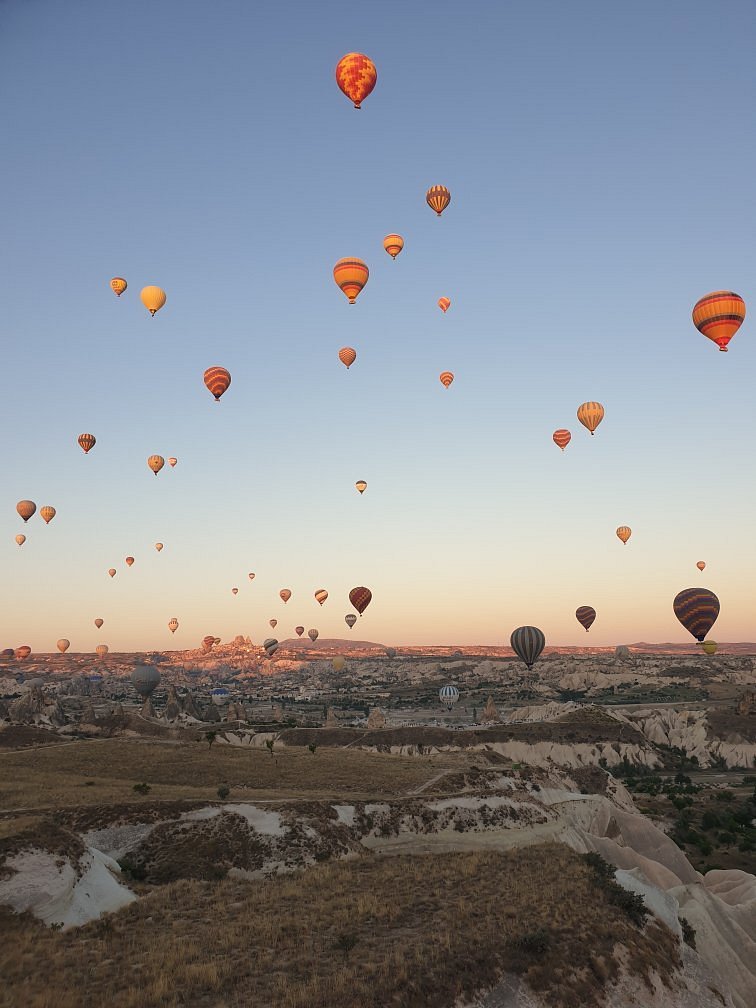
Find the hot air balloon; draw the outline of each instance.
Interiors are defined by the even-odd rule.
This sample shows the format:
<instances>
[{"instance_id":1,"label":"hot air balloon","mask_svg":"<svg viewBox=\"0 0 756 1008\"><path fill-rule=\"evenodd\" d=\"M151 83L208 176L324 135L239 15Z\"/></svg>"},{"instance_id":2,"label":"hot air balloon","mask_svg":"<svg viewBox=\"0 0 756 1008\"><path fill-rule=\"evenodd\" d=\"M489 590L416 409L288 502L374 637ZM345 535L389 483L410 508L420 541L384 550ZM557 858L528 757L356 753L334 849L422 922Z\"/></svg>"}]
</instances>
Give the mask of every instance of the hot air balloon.
<instances>
[{"instance_id":1,"label":"hot air balloon","mask_svg":"<svg viewBox=\"0 0 756 1008\"><path fill-rule=\"evenodd\" d=\"M24 660L29 657L32 652L31 647L27 645L23 645L15 649L14 654L15 658L19 660Z\"/></svg>"},{"instance_id":2,"label":"hot air balloon","mask_svg":"<svg viewBox=\"0 0 756 1008\"><path fill-rule=\"evenodd\" d=\"M439 375L439 379L446 389L450 386L454 379L454 374L448 371L444 371Z\"/></svg>"},{"instance_id":3,"label":"hot air balloon","mask_svg":"<svg viewBox=\"0 0 756 1008\"><path fill-rule=\"evenodd\" d=\"M160 308L162 308L166 301L166 294L162 289L156 286L147 286L142 289L140 295L142 302L153 317Z\"/></svg>"},{"instance_id":4,"label":"hot air balloon","mask_svg":"<svg viewBox=\"0 0 756 1008\"><path fill-rule=\"evenodd\" d=\"M55 517L56 513L56 509L51 506L44 506L40 508L40 515L47 525Z\"/></svg>"},{"instance_id":5,"label":"hot air balloon","mask_svg":"<svg viewBox=\"0 0 756 1008\"><path fill-rule=\"evenodd\" d=\"M335 672L339 673L344 669L346 662L344 657L340 655L336 655L332 660L332 667Z\"/></svg>"},{"instance_id":6,"label":"hot air balloon","mask_svg":"<svg viewBox=\"0 0 756 1008\"><path fill-rule=\"evenodd\" d=\"M367 487L367 482L363 480L356 481L355 487L359 492L362 495Z\"/></svg>"},{"instance_id":7,"label":"hot air balloon","mask_svg":"<svg viewBox=\"0 0 756 1008\"><path fill-rule=\"evenodd\" d=\"M348 369L354 362L357 356L356 351L350 347L343 347L338 351L338 356L341 361L346 367Z\"/></svg>"},{"instance_id":8,"label":"hot air balloon","mask_svg":"<svg viewBox=\"0 0 756 1008\"><path fill-rule=\"evenodd\" d=\"M617 537L626 545L632 533L632 530L627 526L624 525L617 528L616 533Z\"/></svg>"},{"instance_id":9,"label":"hot air balloon","mask_svg":"<svg viewBox=\"0 0 756 1008\"><path fill-rule=\"evenodd\" d=\"M178 461L176 457L171 457L168 459L168 463L171 468L175 467Z\"/></svg>"},{"instance_id":10,"label":"hot air balloon","mask_svg":"<svg viewBox=\"0 0 756 1008\"><path fill-rule=\"evenodd\" d=\"M27 522L33 515L36 511L36 505L34 502L27 500L22 500L17 503L16 508L17 512L24 522Z\"/></svg>"},{"instance_id":11,"label":"hot air balloon","mask_svg":"<svg viewBox=\"0 0 756 1008\"><path fill-rule=\"evenodd\" d=\"M108 653L109 649L107 645L101 644L95 648L96 653L100 659L104 659L104 658Z\"/></svg>"},{"instance_id":12,"label":"hot air balloon","mask_svg":"<svg viewBox=\"0 0 756 1008\"><path fill-rule=\"evenodd\" d=\"M335 70L336 82L341 91L353 102L356 109L360 109L361 103L374 89L377 79L377 71L373 62L365 55L361 53L351 52L340 58Z\"/></svg>"},{"instance_id":13,"label":"hot air balloon","mask_svg":"<svg viewBox=\"0 0 756 1008\"><path fill-rule=\"evenodd\" d=\"M720 610L720 604L716 595L708 589L702 588L687 588L678 593L673 602L673 607L676 617L685 629L699 642L703 642L718 617Z\"/></svg>"},{"instance_id":14,"label":"hot air balloon","mask_svg":"<svg viewBox=\"0 0 756 1008\"><path fill-rule=\"evenodd\" d=\"M426 194L426 201L431 208L440 216L451 200L451 196L449 191L445 186L439 185L430 187Z\"/></svg>"},{"instance_id":15,"label":"hot air balloon","mask_svg":"<svg viewBox=\"0 0 756 1008\"><path fill-rule=\"evenodd\" d=\"M148 466L152 471L156 476L163 467L165 463L164 458L158 455L151 455L147 461Z\"/></svg>"},{"instance_id":16,"label":"hot air balloon","mask_svg":"<svg viewBox=\"0 0 756 1008\"><path fill-rule=\"evenodd\" d=\"M254 580L255 576L255 573L251 572L248 575L248 576L250 580Z\"/></svg>"},{"instance_id":17,"label":"hot air balloon","mask_svg":"<svg viewBox=\"0 0 756 1008\"><path fill-rule=\"evenodd\" d=\"M563 451L571 439L571 434L569 430L563 429L557 429L553 435L553 442Z\"/></svg>"},{"instance_id":18,"label":"hot air balloon","mask_svg":"<svg viewBox=\"0 0 756 1008\"><path fill-rule=\"evenodd\" d=\"M345 615L345 621L351 631L357 621L357 617L352 613Z\"/></svg>"},{"instance_id":19,"label":"hot air balloon","mask_svg":"<svg viewBox=\"0 0 756 1008\"><path fill-rule=\"evenodd\" d=\"M269 658L273 658L272 657L279 645L279 643L276 639L270 638L263 641L263 647L267 654Z\"/></svg>"},{"instance_id":20,"label":"hot air balloon","mask_svg":"<svg viewBox=\"0 0 756 1008\"><path fill-rule=\"evenodd\" d=\"M104 620L101 618L96 618L94 621L94 625L99 629L104 624Z\"/></svg>"},{"instance_id":21,"label":"hot air balloon","mask_svg":"<svg viewBox=\"0 0 756 1008\"><path fill-rule=\"evenodd\" d=\"M211 650L214 645L219 642L219 639L211 635L208 635L203 638L202 645L203 650L207 652Z\"/></svg>"},{"instance_id":22,"label":"hot air balloon","mask_svg":"<svg viewBox=\"0 0 756 1008\"><path fill-rule=\"evenodd\" d=\"M510 638L510 646L525 664L530 671L541 653L545 645L545 636L539 628L531 626L522 626L513 631Z\"/></svg>"},{"instance_id":23,"label":"hot air balloon","mask_svg":"<svg viewBox=\"0 0 756 1008\"><path fill-rule=\"evenodd\" d=\"M176 618L172 618L169 620L168 627L172 634L177 630L179 625L179 621Z\"/></svg>"},{"instance_id":24,"label":"hot air balloon","mask_svg":"<svg viewBox=\"0 0 756 1008\"><path fill-rule=\"evenodd\" d=\"M221 706L228 701L230 694L229 690L224 687L216 687L211 692L211 698L214 705Z\"/></svg>"},{"instance_id":25,"label":"hot air balloon","mask_svg":"<svg viewBox=\"0 0 756 1008\"><path fill-rule=\"evenodd\" d=\"M354 304L357 297L363 289L369 279L369 271L365 262L359 258L341 258L334 267L333 272L334 279L336 283L348 299L350 304Z\"/></svg>"},{"instance_id":26,"label":"hot air balloon","mask_svg":"<svg viewBox=\"0 0 756 1008\"><path fill-rule=\"evenodd\" d=\"M437 302L443 313L446 313L451 304L451 300L447 297L440 297Z\"/></svg>"},{"instance_id":27,"label":"hot air balloon","mask_svg":"<svg viewBox=\"0 0 756 1008\"><path fill-rule=\"evenodd\" d=\"M279 595L285 604L290 599L292 594L291 590L285 588L280 590Z\"/></svg>"},{"instance_id":28,"label":"hot air balloon","mask_svg":"<svg viewBox=\"0 0 756 1008\"><path fill-rule=\"evenodd\" d=\"M361 616L371 601L372 597L372 593L368 588L360 586L352 589L349 593L349 601Z\"/></svg>"},{"instance_id":29,"label":"hot air balloon","mask_svg":"<svg viewBox=\"0 0 756 1008\"><path fill-rule=\"evenodd\" d=\"M58 650L62 653L66 652L70 646L70 640L61 638L57 642L57 646Z\"/></svg>"},{"instance_id":30,"label":"hot air balloon","mask_svg":"<svg viewBox=\"0 0 756 1008\"><path fill-rule=\"evenodd\" d=\"M19 534L14 537L16 542L20 547L26 540L26 536L22 534Z\"/></svg>"},{"instance_id":31,"label":"hot air balloon","mask_svg":"<svg viewBox=\"0 0 756 1008\"><path fill-rule=\"evenodd\" d=\"M299 626L295 627L295 633L296 633L298 637L302 636L305 630L306 629L302 626Z\"/></svg>"},{"instance_id":32,"label":"hot air balloon","mask_svg":"<svg viewBox=\"0 0 756 1008\"><path fill-rule=\"evenodd\" d=\"M120 277L115 277L110 280L110 285L115 294L119 297L127 288L127 281Z\"/></svg>"},{"instance_id":33,"label":"hot air balloon","mask_svg":"<svg viewBox=\"0 0 756 1008\"><path fill-rule=\"evenodd\" d=\"M714 655L717 651L718 646L716 641L711 640L704 640L702 644L703 651L708 655Z\"/></svg>"},{"instance_id":34,"label":"hot air balloon","mask_svg":"<svg viewBox=\"0 0 756 1008\"><path fill-rule=\"evenodd\" d=\"M728 348L727 344L740 327L746 315L746 304L739 295L731 291L719 290L706 295L695 304L692 314L693 321L698 330L718 345L720 351L726 352Z\"/></svg>"},{"instance_id":35,"label":"hot air balloon","mask_svg":"<svg viewBox=\"0 0 756 1008\"><path fill-rule=\"evenodd\" d=\"M271 628L275 628L277 624L277 619L273 618L269 620L269 624Z\"/></svg>"},{"instance_id":36,"label":"hot air balloon","mask_svg":"<svg viewBox=\"0 0 756 1008\"><path fill-rule=\"evenodd\" d=\"M231 383L231 376L228 370L219 366L213 366L204 371L204 383L217 402L229 387Z\"/></svg>"},{"instance_id":37,"label":"hot air balloon","mask_svg":"<svg viewBox=\"0 0 756 1008\"><path fill-rule=\"evenodd\" d=\"M128 555L125 559L125 562L129 568L131 566L134 564L134 557Z\"/></svg>"},{"instance_id":38,"label":"hot air balloon","mask_svg":"<svg viewBox=\"0 0 756 1008\"><path fill-rule=\"evenodd\" d=\"M237 595L239 590L238 587L235 587L231 589L233 595Z\"/></svg>"},{"instance_id":39,"label":"hot air balloon","mask_svg":"<svg viewBox=\"0 0 756 1008\"><path fill-rule=\"evenodd\" d=\"M706 563L703 561L698 561L696 565L699 570L699 571L703 571L706 567Z\"/></svg>"},{"instance_id":40,"label":"hot air balloon","mask_svg":"<svg viewBox=\"0 0 756 1008\"><path fill-rule=\"evenodd\" d=\"M444 685L439 691L439 700L449 711L459 700L459 696L460 696L458 688L453 685Z\"/></svg>"},{"instance_id":41,"label":"hot air balloon","mask_svg":"<svg viewBox=\"0 0 756 1008\"><path fill-rule=\"evenodd\" d=\"M399 234L389 234L384 239L384 248L389 255L395 260L397 256L402 250L404 246L404 240Z\"/></svg>"},{"instance_id":42,"label":"hot air balloon","mask_svg":"<svg viewBox=\"0 0 756 1008\"><path fill-rule=\"evenodd\" d=\"M600 403L592 401L581 404L577 411L577 417L581 424L589 430L592 436L605 415L604 407Z\"/></svg>"},{"instance_id":43,"label":"hot air balloon","mask_svg":"<svg viewBox=\"0 0 756 1008\"><path fill-rule=\"evenodd\" d=\"M314 643L317 639L319 635L319 631L316 629L309 629L308 632L308 636L310 640Z\"/></svg>"},{"instance_id":44,"label":"hot air balloon","mask_svg":"<svg viewBox=\"0 0 756 1008\"><path fill-rule=\"evenodd\" d=\"M322 606L328 597L328 591L322 588L317 590L314 594L315 599Z\"/></svg>"},{"instance_id":45,"label":"hot air balloon","mask_svg":"<svg viewBox=\"0 0 756 1008\"><path fill-rule=\"evenodd\" d=\"M157 542L156 541L155 546L156 551L161 552L165 545L161 542Z\"/></svg>"},{"instance_id":46,"label":"hot air balloon","mask_svg":"<svg viewBox=\"0 0 756 1008\"><path fill-rule=\"evenodd\" d=\"M130 676L133 687L140 696L146 699L154 692L160 682L160 673L157 667L150 665L142 664L138 664Z\"/></svg>"},{"instance_id":47,"label":"hot air balloon","mask_svg":"<svg viewBox=\"0 0 756 1008\"><path fill-rule=\"evenodd\" d=\"M108 573L111 578L115 576L116 574L116 569L112 568L108 569Z\"/></svg>"},{"instance_id":48,"label":"hot air balloon","mask_svg":"<svg viewBox=\"0 0 756 1008\"><path fill-rule=\"evenodd\" d=\"M96 438L90 433L82 433L77 440L79 445L86 455L96 444Z\"/></svg>"},{"instance_id":49,"label":"hot air balloon","mask_svg":"<svg viewBox=\"0 0 756 1008\"><path fill-rule=\"evenodd\" d=\"M0 656L6 658L10 658L14 657L15 653L13 648L7 648L0 651Z\"/></svg>"},{"instance_id":50,"label":"hot air balloon","mask_svg":"<svg viewBox=\"0 0 756 1008\"><path fill-rule=\"evenodd\" d=\"M595 609L589 606L581 606L577 608L575 615L578 621L585 629L588 632L596 617L596 613Z\"/></svg>"}]
</instances>

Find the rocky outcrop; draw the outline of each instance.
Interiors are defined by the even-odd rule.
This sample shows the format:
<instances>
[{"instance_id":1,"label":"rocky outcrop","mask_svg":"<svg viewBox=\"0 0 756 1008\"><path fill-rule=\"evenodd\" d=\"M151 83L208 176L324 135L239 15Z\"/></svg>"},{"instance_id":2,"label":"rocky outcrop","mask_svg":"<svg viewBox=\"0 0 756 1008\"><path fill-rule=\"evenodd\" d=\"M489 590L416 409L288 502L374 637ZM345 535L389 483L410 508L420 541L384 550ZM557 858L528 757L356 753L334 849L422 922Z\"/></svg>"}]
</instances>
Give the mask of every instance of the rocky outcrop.
<instances>
[{"instance_id":1,"label":"rocky outcrop","mask_svg":"<svg viewBox=\"0 0 756 1008\"><path fill-rule=\"evenodd\" d=\"M9 720L13 723L49 725L58 727L66 723L66 717L58 700L47 697L41 688L33 685L27 692L9 704L8 711Z\"/></svg>"},{"instance_id":2,"label":"rocky outcrop","mask_svg":"<svg viewBox=\"0 0 756 1008\"><path fill-rule=\"evenodd\" d=\"M367 721L367 727L371 730L376 730L384 728L386 725L386 718L382 711L378 708L371 708Z\"/></svg>"},{"instance_id":3,"label":"rocky outcrop","mask_svg":"<svg viewBox=\"0 0 756 1008\"><path fill-rule=\"evenodd\" d=\"M500 721L500 715L491 695L489 695L486 705L480 716L480 723L485 724L491 724Z\"/></svg>"}]
</instances>

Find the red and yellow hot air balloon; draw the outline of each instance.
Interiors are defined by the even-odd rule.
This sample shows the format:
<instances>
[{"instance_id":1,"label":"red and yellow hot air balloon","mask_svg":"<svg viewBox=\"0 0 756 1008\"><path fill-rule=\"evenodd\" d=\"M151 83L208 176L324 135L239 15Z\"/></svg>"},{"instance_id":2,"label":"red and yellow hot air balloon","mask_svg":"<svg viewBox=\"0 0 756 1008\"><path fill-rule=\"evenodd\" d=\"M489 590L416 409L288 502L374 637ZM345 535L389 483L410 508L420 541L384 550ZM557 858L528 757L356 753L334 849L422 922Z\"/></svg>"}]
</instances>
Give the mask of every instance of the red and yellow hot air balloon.
<instances>
[{"instance_id":1,"label":"red and yellow hot air balloon","mask_svg":"<svg viewBox=\"0 0 756 1008\"><path fill-rule=\"evenodd\" d=\"M115 294L119 297L127 288L127 282L124 278L118 277L113 277L110 282L110 285Z\"/></svg>"},{"instance_id":2,"label":"red and yellow hot air balloon","mask_svg":"<svg viewBox=\"0 0 756 1008\"><path fill-rule=\"evenodd\" d=\"M698 561L696 565L699 570L699 571L703 571L706 567L706 563L703 561Z\"/></svg>"},{"instance_id":3,"label":"red and yellow hot air balloon","mask_svg":"<svg viewBox=\"0 0 756 1008\"><path fill-rule=\"evenodd\" d=\"M372 598L372 592L366 587L360 586L352 589L349 593L349 599L352 606L356 609L361 617L367 607L370 603Z\"/></svg>"},{"instance_id":4,"label":"red and yellow hot air balloon","mask_svg":"<svg viewBox=\"0 0 756 1008\"><path fill-rule=\"evenodd\" d=\"M350 304L354 304L357 298L367 283L369 276L369 271L365 262L360 259L352 257L347 257L339 260L334 267L333 272L334 279L336 283L348 299Z\"/></svg>"},{"instance_id":5,"label":"red and yellow hot air balloon","mask_svg":"<svg viewBox=\"0 0 756 1008\"><path fill-rule=\"evenodd\" d=\"M43 506L40 510L40 515L47 525L54 518L57 512L55 508L51 506Z\"/></svg>"},{"instance_id":6,"label":"red and yellow hot air balloon","mask_svg":"<svg viewBox=\"0 0 756 1008\"><path fill-rule=\"evenodd\" d=\"M343 347L338 351L338 356L341 361L346 367L348 370L352 363L353 364L356 359L357 355L356 351L350 347Z\"/></svg>"},{"instance_id":7,"label":"red and yellow hot air balloon","mask_svg":"<svg viewBox=\"0 0 756 1008\"><path fill-rule=\"evenodd\" d=\"M77 440L79 445L86 455L96 444L96 438L90 433L82 433Z\"/></svg>"},{"instance_id":8,"label":"red and yellow hot air balloon","mask_svg":"<svg viewBox=\"0 0 756 1008\"><path fill-rule=\"evenodd\" d=\"M605 415L604 407L600 403L593 401L589 401L582 404L577 411L577 417L581 424L587 428L592 436Z\"/></svg>"},{"instance_id":9,"label":"red and yellow hot air balloon","mask_svg":"<svg viewBox=\"0 0 756 1008\"><path fill-rule=\"evenodd\" d=\"M231 383L231 376L228 370L219 366L214 366L207 369L204 373L204 383L217 402L229 387Z\"/></svg>"},{"instance_id":10,"label":"red and yellow hot air balloon","mask_svg":"<svg viewBox=\"0 0 756 1008\"><path fill-rule=\"evenodd\" d=\"M617 537L626 545L631 536L632 532L630 527L624 525L617 528L616 533Z\"/></svg>"},{"instance_id":11,"label":"red and yellow hot air balloon","mask_svg":"<svg viewBox=\"0 0 756 1008\"><path fill-rule=\"evenodd\" d=\"M706 295L695 304L692 313L693 322L699 331L718 345L720 351L726 352L730 340L740 327L745 318L746 308L743 298L731 291L721 290Z\"/></svg>"},{"instance_id":12,"label":"red and yellow hot air balloon","mask_svg":"<svg viewBox=\"0 0 756 1008\"><path fill-rule=\"evenodd\" d=\"M557 429L553 435L553 441L563 452L567 445L571 440L571 434L569 430L565 429Z\"/></svg>"},{"instance_id":13,"label":"red and yellow hot air balloon","mask_svg":"<svg viewBox=\"0 0 756 1008\"><path fill-rule=\"evenodd\" d=\"M355 486L359 493L362 495L367 487L367 482L363 480L360 480L356 482Z\"/></svg>"},{"instance_id":14,"label":"red and yellow hot air balloon","mask_svg":"<svg viewBox=\"0 0 756 1008\"><path fill-rule=\"evenodd\" d=\"M447 297L440 297L437 302L439 307L441 308L442 312L446 313L451 304L451 300Z\"/></svg>"},{"instance_id":15,"label":"red and yellow hot air balloon","mask_svg":"<svg viewBox=\"0 0 756 1008\"><path fill-rule=\"evenodd\" d=\"M450 386L454 379L454 374L448 371L444 371L439 375L439 379L446 389Z\"/></svg>"},{"instance_id":16,"label":"red and yellow hot air balloon","mask_svg":"<svg viewBox=\"0 0 756 1008\"><path fill-rule=\"evenodd\" d=\"M291 598L292 594L291 590L285 588L280 590L279 595L283 602L287 603L290 598Z\"/></svg>"},{"instance_id":17,"label":"red and yellow hot air balloon","mask_svg":"<svg viewBox=\"0 0 756 1008\"><path fill-rule=\"evenodd\" d=\"M315 599L322 606L328 597L328 592L324 589L318 589L314 594Z\"/></svg>"},{"instance_id":18,"label":"red and yellow hot air balloon","mask_svg":"<svg viewBox=\"0 0 756 1008\"><path fill-rule=\"evenodd\" d=\"M448 189L442 185L435 185L430 187L426 194L426 201L439 217L451 201L451 195Z\"/></svg>"},{"instance_id":19,"label":"red and yellow hot air balloon","mask_svg":"<svg viewBox=\"0 0 756 1008\"><path fill-rule=\"evenodd\" d=\"M166 303L166 294L162 289L154 285L150 285L143 288L140 294L142 302L153 317Z\"/></svg>"},{"instance_id":20,"label":"red and yellow hot air balloon","mask_svg":"<svg viewBox=\"0 0 756 1008\"><path fill-rule=\"evenodd\" d=\"M148 458L147 462L148 466L156 476L163 467L165 463L164 457L157 455L153 455Z\"/></svg>"},{"instance_id":21,"label":"red and yellow hot air balloon","mask_svg":"<svg viewBox=\"0 0 756 1008\"><path fill-rule=\"evenodd\" d=\"M353 102L356 109L360 109L361 103L374 89L377 79L377 71L375 65L364 53L350 52L341 58L336 67L335 74L337 85L347 98Z\"/></svg>"},{"instance_id":22,"label":"red and yellow hot air balloon","mask_svg":"<svg viewBox=\"0 0 756 1008\"><path fill-rule=\"evenodd\" d=\"M16 508L17 512L24 522L27 522L33 515L36 511L36 505L33 501L27 500L22 500L17 503Z\"/></svg>"},{"instance_id":23,"label":"red and yellow hot air balloon","mask_svg":"<svg viewBox=\"0 0 756 1008\"><path fill-rule=\"evenodd\" d=\"M404 246L404 240L399 234L389 234L384 239L384 248L389 255L395 260L397 256L402 250Z\"/></svg>"}]
</instances>

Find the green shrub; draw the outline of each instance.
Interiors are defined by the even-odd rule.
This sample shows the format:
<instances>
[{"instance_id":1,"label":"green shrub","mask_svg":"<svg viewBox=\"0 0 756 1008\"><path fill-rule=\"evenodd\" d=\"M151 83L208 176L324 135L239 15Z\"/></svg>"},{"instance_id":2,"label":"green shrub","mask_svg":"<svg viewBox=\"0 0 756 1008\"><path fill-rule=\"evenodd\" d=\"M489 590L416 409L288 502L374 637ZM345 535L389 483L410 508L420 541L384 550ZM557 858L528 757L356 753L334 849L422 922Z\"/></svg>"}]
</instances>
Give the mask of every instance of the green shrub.
<instances>
[{"instance_id":1,"label":"green shrub","mask_svg":"<svg viewBox=\"0 0 756 1008\"><path fill-rule=\"evenodd\" d=\"M133 790L138 793L143 795L147 795L151 790L151 786L144 782L133 785Z\"/></svg>"}]
</instances>

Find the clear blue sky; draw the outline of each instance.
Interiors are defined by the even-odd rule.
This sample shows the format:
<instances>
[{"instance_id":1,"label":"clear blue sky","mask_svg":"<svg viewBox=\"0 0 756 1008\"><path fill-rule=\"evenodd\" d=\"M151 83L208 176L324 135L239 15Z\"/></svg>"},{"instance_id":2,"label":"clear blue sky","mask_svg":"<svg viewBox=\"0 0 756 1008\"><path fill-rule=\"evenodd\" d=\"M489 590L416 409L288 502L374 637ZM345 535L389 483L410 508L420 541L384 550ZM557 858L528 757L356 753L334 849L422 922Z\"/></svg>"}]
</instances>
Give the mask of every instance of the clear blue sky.
<instances>
[{"instance_id":1,"label":"clear blue sky","mask_svg":"<svg viewBox=\"0 0 756 1008\"><path fill-rule=\"evenodd\" d=\"M755 221L754 109L756 14L752 2L409 3L354 4L74 0L0 1L0 68L3 200L0 293L4 379L0 500L0 645L49 650L65 635L75 650L190 647L205 634L266 636L273 616L281 639L298 623L344 637L349 588L367 584L375 598L352 635L388 643L505 643L517 624L539 624L552 644L690 639L671 613L679 589L704 583L722 599L715 640L754 639ZM753 311L724 354L694 329L689 311L700 296L719 287L739 291ZM335 85L334 65L349 50L365 51L378 66L378 86L357 113ZM331 279L336 259L363 257L372 275L357 304L351 307ZM217 406L202 383L204 369L216 363L232 371L232 387ZM603 402L607 416L592 439L575 418L576 407L589 398ZM53 523L21 522L14 510L21 497L58 508ZM164 287L168 303L152 320L138 299L146 283ZM439 220L424 202L432 184L448 185L453 202ZM383 252L382 237L397 230L407 243L396 263ZM573 616L582 603L600 613L588 638ZM152 452L180 459L155 478L145 464ZM355 346L359 358L348 373L335 356L342 345ZM550 441L555 427L574 434L564 455ZM75 442L85 430L99 441L86 457ZM109 289L114 274L130 282L120 300ZM634 530L626 548L614 535L620 523ZM457 376L447 391L437 377L446 368ZM321 586L331 593L322 610L312 596ZM446 316L435 305L442 294L453 300Z\"/></svg>"}]
</instances>

